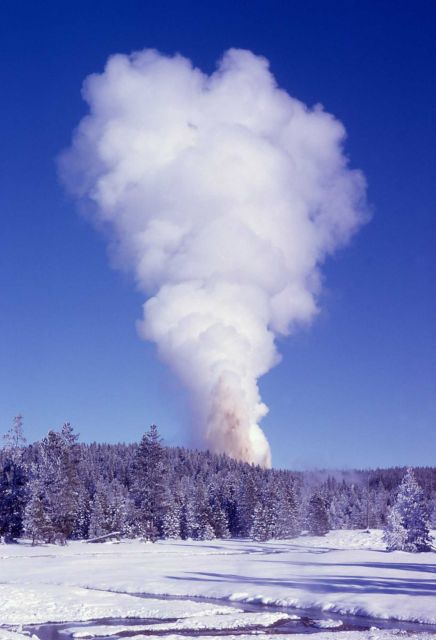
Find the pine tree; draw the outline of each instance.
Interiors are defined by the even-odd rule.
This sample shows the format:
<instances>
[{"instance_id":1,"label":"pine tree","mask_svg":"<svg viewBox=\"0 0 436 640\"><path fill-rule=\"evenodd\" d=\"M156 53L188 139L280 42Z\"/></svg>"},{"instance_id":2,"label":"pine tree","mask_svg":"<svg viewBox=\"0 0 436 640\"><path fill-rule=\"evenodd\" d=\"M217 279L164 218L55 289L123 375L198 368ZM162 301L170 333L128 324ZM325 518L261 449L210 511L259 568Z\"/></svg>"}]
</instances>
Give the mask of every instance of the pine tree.
<instances>
[{"instance_id":1,"label":"pine tree","mask_svg":"<svg viewBox=\"0 0 436 640\"><path fill-rule=\"evenodd\" d=\"M96 491L90 505L89 537L92 538L101 536L108 533L106 525L106 496L102 484L96 488Z\"/></svg>"},{"instance_id":2,"label":"pine tree","mask_svg":"<svg viewBox=\"0 0 436 640\"><path fill-rule=\"evenodd\" d=\"M297 536L300 532L298 513L294 488L291 484L287 484L278 491L275 505L276 513L276 537L283 539L291 538Z\"/></svg>"},{"instance_id":3,"label":"pine tree","mask_svg":"<svg viewBox=\"0 0 436 640\"><path fill-rule=\"evenodd\" d=\"M251 533L251 538L256 541L267 541L272 537L272 533L270 524L268 520L269 515L267 506L262 502L260 501L256 503L253 514Z\"/></svg>"},{"instance_id":4,"label":"pine tree","mask_svg":"<svg viewBox=\"0 0 436 640\"><path fill-rule=\"evenodd\" d=\"M89 537L97 537L111 533L117 532L121 535L125 535L129 532L131 504L126 490L118 480L114 479L110 483L98 482L96 488L94 496L91 502L89 532Z\"/></svg>"},{"instance_id":5,"label":"pine tree","mask_svg":"<svg viewBox=\"0 0 436 640\"><path fill-rule=\"evenodd\" d=\"M14 418L13 424L4 437L3 462L0 468L0 535L6 542L10 542L21 535L22 529L22 523L25 506L27 477L24 456L24 448L26 441L23 434L23 416L19 415Z\"/></svg>"},{"instance_id":6,"label":"pine tree","mask_svg":"<svg viewBox=\"0 0 436 640\"><path fill-rule=\"evenodd\" d=\"M396 499L389 514L386 527L384 531L384 538L388 551L401 550L413 552L431 551L431 541L429 527L429 514L425 503L423 490L416 481L413 470L409 467L400 485Z\"/></svg>"},{"instance_id":7,"label":"pine tree","mask_svg":"<svg viewBox=\"0 0 436 640\"><path fill-rule=\"evenodd\" d=\"M42 508L44 512L44 541L64 544L71 535L74 529L79 507L80 483L78 471L79 456L77 442L77 436L67 422L62 428L60 432L50 431L40 444L39 449L39 460L33 471L30 483L32 510ZM29 532L31 527L30 513L26 513L26 527ZM35 540L40 538L39 534Z\"/></svg>"},{"instance_id":8,"label":"pine tree","mask_svg":"<svg viewBox=\"0 0 436 640\"><path fill-rule=\"evenodd\" d=\"M252 539L258 541L265 541L277 537L277 514L276 499L274 494L274 490L272 487L268 487L261 492L259 500L255 506L253 516L251 532Z\"/></svg>"},{"instance_id":9,"label":"pine tree","mask_svg":"<svg viewBox=\"0 0 436 640\"><path fill-rule=\"evenodd\" d=\"M193 498L191 494L186 494L183 501L181 513L181 523L180 527L181 531L181 537L183 540L192 539L196 537L198 526L196 519L196 511L195 504Z\"/></svg>"},{"instance_id":10,"label":"pine tree","mask_svg":"<svg viewBox=\"0 0 436 640\"><path fill-rule=\"evenodd\" d=\"M195 496L196 525L196 529L194 533L195 538L199 540L210 540L216 537L212 524L213 517L212 515L212 511L206 489L203 483L198 483L197 490Z\"/></svg>"},{"instance_id":11,"label":"pine tree","mask_svg":"<svg viewBox=\"0 0 436 640\"><path fill-rule=\"evenodd\" d=\"M383 538L388 551L399 550L404 550L405 548L407 537L407 532L403 524L401 515L399 510L393 508L389 510L383 534Z\"/></svg>"},{"instance_id":12,"label":"pine tree","mask_svg":"<svg viewBox=\"0 0 436 640\"><path fill-rule=\"evenodd\" d=\"M259 500L259 491L254 474L250 469L250 473L246 473L242 478L241 486L237 502L237 528L239 536L250 536L253 523L253 519L255 507Z\"/></svg>"},{"instance_id":13,"label":"pine tree","mask_svg":"<svg viewBox=\"0 0 436 640\"><path fill-rule=\"evenodd\" d=\"M179 539L181 536L181 504L180 497L168 488L165 490L164 505L164 514L162 520L162 537L165 539Z\"/></svg>"},{"instance_id":14,"label":"pine tree","mask_svg":"<svg viewBox=\"0 0 436 640\"><path fill-rule=\"evenodd\" d=\"M91 508L91 496L88 490L82 481L79 487L79 492L77 500L77 512L71 537L75 539L86 539L89 535Z\"/></svg>"},{"instance_id":15,"label":"pine tree","mask_svg":"<svg viewBox=\"0 0 436 640\"><path fill-rule=\"evenodd\" d=\"M54 536L53 526L48 515L48 508L44 493L44 486L42 481L35 477L30 484L30 497L25 510L23 524L24 534L32 539L32 546L39 542L50 541Z\"/></svg>"},{"instance_id":16,"label":"pine tree","mask_svg":"<svg viewBox=\"0 0 436 640\"><path fill-rule=\"evenodd\" d=\"M230 537L230 535L227 516L224 510L221 506L218 501L216 501L212 506L211 522L213 529L215 535L213 536L222 539L226 539Z\"/></svg>"},{"instance_id":17,"label":"pine tree","mask_svg":"<svg viewBox=\"0 0 436 640\"><path fill-rule=\"evenodd\" d=\"M307 527L310 534L315 535L325 535L329 530L328 512L326 502L322 495L318 491L312 494L309 503L307 517Z\"/></svg>"},{"instance_id":18,"label":"pine tree","mask_svg":"<svg viewBox=\"0 0 436 640\"><path fill-rule=\"evenodd\" d=\"M164 458L165 452L156 426L152 425L144 435L140 443L136 457L135 500L137 512L137 524L139 533L146 539L154 542L159 537L159 531L162 527L162 519L164 514L165 474Z\"/></svg>"}]
</instances>

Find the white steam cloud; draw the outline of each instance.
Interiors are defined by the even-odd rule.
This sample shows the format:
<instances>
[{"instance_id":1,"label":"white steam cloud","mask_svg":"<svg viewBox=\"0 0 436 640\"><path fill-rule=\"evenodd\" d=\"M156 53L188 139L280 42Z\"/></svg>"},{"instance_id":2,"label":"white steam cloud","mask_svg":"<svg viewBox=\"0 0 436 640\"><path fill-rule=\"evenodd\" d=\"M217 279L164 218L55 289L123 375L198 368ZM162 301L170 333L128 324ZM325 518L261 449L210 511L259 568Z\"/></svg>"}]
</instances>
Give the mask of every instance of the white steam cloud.
<instances>
[{"instance_id":1,"label":"white steam cloud","mask_svg":"<svg viewBox=\"0 0 436 640\"><path fill-rule=\"evenodd\" d=\"M75 194L93 203L90 216L109 236L112 257L117 267L132 270L139 289L147 296L140 328L143 338L156 342L160 355L191 392L197 440L201 445L246 461L266 466L272 464L269 445L258 423L268 410L261 400L257 380L279 361L274 338L310 321L316 313L321 281L319 267L326 256L345 243L365 219L365 180L360 172L349 169L342 148L345 132L343 126L319 106L310 109L278 88L265 59L246 50L229 49L212 75L205 75L182 56L167 57L154 50L110 57L103 74L88 76L82 92L91 109L75 132L71 149L61 158L64 177Z\"/></svg>"}]
</instances>

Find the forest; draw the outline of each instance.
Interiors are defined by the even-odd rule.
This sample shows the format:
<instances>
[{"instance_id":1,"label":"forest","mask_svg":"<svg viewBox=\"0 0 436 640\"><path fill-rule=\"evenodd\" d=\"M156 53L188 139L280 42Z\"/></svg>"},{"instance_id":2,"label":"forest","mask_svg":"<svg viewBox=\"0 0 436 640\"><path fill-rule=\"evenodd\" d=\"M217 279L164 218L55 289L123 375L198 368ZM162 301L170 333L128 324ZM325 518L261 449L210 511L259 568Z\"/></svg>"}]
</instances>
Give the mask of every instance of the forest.
<instances>
[{"instance_id":1,"label":"forest","mask_svg":"<svg viewBox=\"0 0 436 640\"><path fill-rule=\"evenodd\" d=\"M4 437L0 455L0 535L3 542L13 542L22 537L29 538L35 543L65 543L70 539L95 539L109 534L129 538L137 537L153 542L159 539L208 539L238 537L260 540L292 538L303 533L322 535L331 529L359 529L382 528L393 531L392 548L407 548L394 545L402 534L393 507L402 497L412 494L425 528L423 539L428 540L428 529L436 526L436 467L410 469L407 487L404 480L407 475L405 468L301 471L266 469L205 451L165 446L154 424L147 430L139 443L124 444L82 443L70 424L66 423L57 431L52 430L40 441L27 445L24 435L22 417L18 415Z\"/></svg>"}]
</instances>

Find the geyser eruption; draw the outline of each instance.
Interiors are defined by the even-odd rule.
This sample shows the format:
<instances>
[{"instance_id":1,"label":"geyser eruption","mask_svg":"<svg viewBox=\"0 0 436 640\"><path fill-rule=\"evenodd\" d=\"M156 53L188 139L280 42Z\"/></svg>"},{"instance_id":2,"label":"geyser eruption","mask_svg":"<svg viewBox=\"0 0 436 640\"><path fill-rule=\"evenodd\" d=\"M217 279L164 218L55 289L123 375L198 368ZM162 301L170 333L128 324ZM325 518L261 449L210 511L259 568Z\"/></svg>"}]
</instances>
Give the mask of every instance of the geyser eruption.
<instances>
[{"instance_id":1,"label":"geyser eruption","mask_svg":"<svg viewBox=\"0 0 436 640\"><path fill-rule=\"evenodd\" d=\"M71 148L60 161L65 179L75 194L91 203L89 215L109 236L111 256L116 267L131 269L140 290L148 297L139 330L144 338L156 342L160 356L190 390L199 442L204 446L265 467L271 464L270 447L258 423L268 411L260 398L257 380L280 360L274 342L277 334L287 334L300 324L309 322L316 313L321 281L319 268L326 255L347 242L365 218L365 183L361 173L349 169L341 147L346 133L342 125L318 105L313 110L278 88L265 60L245 50L229 49L212 75L205 75L182 56L167 57L153 50L110 57L103 73L86 78L83 94L91 110L76 130Z\"/></svg>"}]
</instances>

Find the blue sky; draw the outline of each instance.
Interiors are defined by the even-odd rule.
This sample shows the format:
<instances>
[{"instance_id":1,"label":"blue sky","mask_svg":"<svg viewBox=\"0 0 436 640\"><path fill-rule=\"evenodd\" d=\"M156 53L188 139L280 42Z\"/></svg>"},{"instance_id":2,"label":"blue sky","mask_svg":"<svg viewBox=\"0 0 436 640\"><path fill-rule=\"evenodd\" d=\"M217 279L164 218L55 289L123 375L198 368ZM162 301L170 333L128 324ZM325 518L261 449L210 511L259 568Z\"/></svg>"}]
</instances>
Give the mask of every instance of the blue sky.
<instances>
[{"instance_id":1,"label":"blue sky","mask_svg":"<svg viewBox=\"0 0 436 640\"><path fill-rule=\"evenodd\" d=\"M79 91L85 75L102 69L108 55L152 46L166 53L181 52L206 72L213 71L216 61L227 47L243 47L266 56L281 87L308 104L321 103L345 124L348 134L347 150L353 166L361 168L367 177L373 218L348 247L326 263L322 313L310 328L279 342L283 362L261 380L261 392L271 411L262 424L272 444L274 465L290 467L315 466L340 467L435 463L436 443L436 318L435 285L436 130L435 126L436 6L433 2L237 2L110 2L6 2L0 7L1 88L0 121L0 431L5 431L16 413L23 412L28 439L34 440L69 419L85 440L136 441L151 422L156 422L169 445L189 443L184 426L189 420L184 392L156 357L154 346L140 341L134 327L143 301L127 277L109 268L104 242L80 216L58 180L55 160L86 110Z\"/></svg>"}]
</instances>

